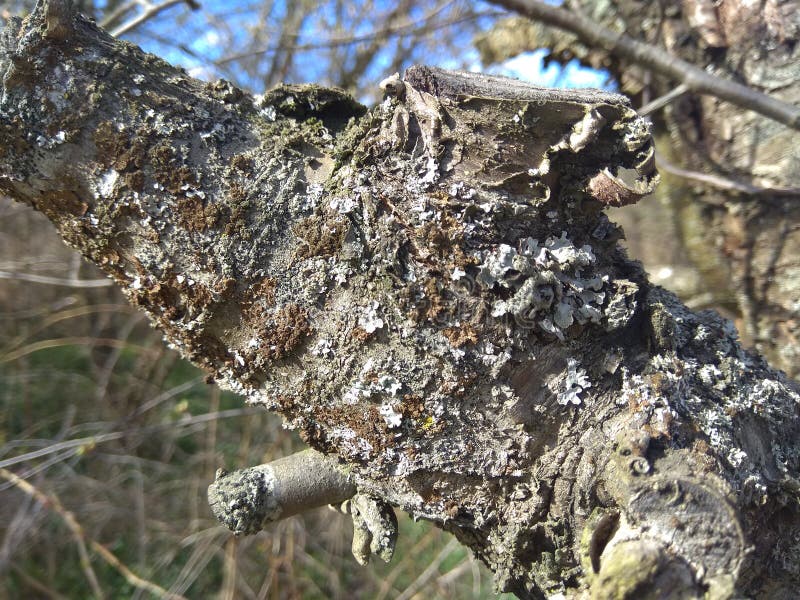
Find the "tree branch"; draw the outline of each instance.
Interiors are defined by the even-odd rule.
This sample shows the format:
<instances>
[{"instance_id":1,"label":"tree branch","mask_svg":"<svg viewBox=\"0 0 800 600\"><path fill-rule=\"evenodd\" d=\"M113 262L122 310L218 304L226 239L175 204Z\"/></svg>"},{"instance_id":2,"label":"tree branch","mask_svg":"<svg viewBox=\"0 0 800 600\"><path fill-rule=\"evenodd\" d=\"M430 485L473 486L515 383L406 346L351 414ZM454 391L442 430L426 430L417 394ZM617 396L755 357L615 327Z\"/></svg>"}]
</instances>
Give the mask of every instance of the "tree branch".
<instances>
[{"instance_id":1,"label":"tree branch","mask_svg":"<svg viewBox=\"0 0 800 600\"><path fill-rule=\"evenodd\" d=\"M750 182L736 180L718 175L685 169L668 161L657 153L657 163L662 170L692 182L716 189L762 198L800 198L800 188L765 187L756 185Z\"/></svg>"},{"instance_id":2,"label":"tree branch","mask_svg":"<svg viewBox=\"0 0 800 600\"><path fill-rule=\"evenodd\" d=\"M800 129L800 108L759 92L750 87L715 76L679 58L672 56L662 49L636 40L623 33L618 33L605 28L573 10L567 10L535 0L491 0L496 4L530 18L573 33L585 44L602 48L612 54L654 71L686 86L693 92L714 96L746 109L752 110L794 129Z\"/></svg>"},{"instance_id":3,"label":"tree branch","mask_svg":"<svg viewBox=\"0 0 800 600\"><path fill-rule=\"evenodd\" d=\"M177 4L185 3L191 10L197 10L201 6L193 0L166 0L158 4L147 3L144 10L138 15L132 19L111 31L111 34L115 37L119 37L132 30L138 27L149 20L154 18L167 9Z\"/></svg>"},{"instance_id":4,"label":"tree branch","mask_svg":"<svg viewBox=\"0 0 800 600\"><path fill-rule=\"evenodd\" d=\"M317 50L341 46L354 45L372 41L379 37L387 38L396 36L435 31L484 17L492 17L495 13L479 13L453 17L440 22L432 22L441 10L436 10L431 14L410 22L387 26L375 31L359 35L352 35L327 39L316 42L301 44L277 44L266 48L239 53L213 61L215 65L222 65L245 58L286 50L299 51Z\"/></svg>"},{"instance_id":5,"label":"tree branch","mask_svg":"<svg viewBox=\"0 0 800 600\"><path fill-rule=\"evenodd\" d=\"M591 90L548 90L501 78L417 66L382 83L387 99L369 112L341 91L314 86L282 86L256 99L223 81L204 84L75 17L65 20L39 8L24 22L12 21L0 40L0 191L45 213L68 241L115 279L132 303L144 309L173 346L226 387L281 415L316 451L337 461L358 493L348 507L356 525L355 554L389 554L393 530L389 503L451 531L494 570L499 587L527 598L588 592L598 597L657 594L668 588L689 596L794 592L800 583L789 559L799 535L800 396L790 382L739 346L732 325L711 312L692 313L672 295L650 284L640 265L629 261L617 243L622 234L604 215L603 207L634 202L652 190L657 180L649 126L622 96ZM318 477L317 501L339 487ZM646 569L628 569L630 555L642 556ZM303 475L303 469L287 469L287 478Z\"/></svg>"},{"instance_id":6,"label":"tree branch","mask_svg":"<svg viewBox=\"0 0 800 600\"><path fill-rule=\"evenodd\" d=\"M267 523L330 504L339 504L355 495L356 488L352 481L341 471L335 461L313 450L309 449L277 460L270 463L232 472L218 469L214 482L208 488L209 504L215 516L237 535L257 533Z\"/></svg>"}]
</instances>

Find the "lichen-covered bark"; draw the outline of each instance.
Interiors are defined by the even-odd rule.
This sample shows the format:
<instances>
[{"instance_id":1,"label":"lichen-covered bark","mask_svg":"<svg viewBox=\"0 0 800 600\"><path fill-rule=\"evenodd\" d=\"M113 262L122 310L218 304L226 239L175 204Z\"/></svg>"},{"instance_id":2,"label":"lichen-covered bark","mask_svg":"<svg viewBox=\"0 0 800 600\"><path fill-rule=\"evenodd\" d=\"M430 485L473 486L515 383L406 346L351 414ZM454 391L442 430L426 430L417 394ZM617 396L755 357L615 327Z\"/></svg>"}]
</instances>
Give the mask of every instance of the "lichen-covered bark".
<instances>
[{"instance_id":1,"label":"lichen-covered bark","mask_svg":"<svg viewBox=\"0 0 800 600\"><path fill-rule=\"evenodd\" d=\"M337 459L361 495L379 498L452 531L494 570L499 587L529 598L557 592L633 598L669 588L690 597L789 592L798 582L798 394L783 376L739 347L732 327L713 313L692 314L670 294L649 284L640 266L628 260L617 244L621 232L602 213L603 206L631 203L652 189L656 179L649 129L622 96L594 91L543 90L508 80L417 67L384 82L387 100L369 112L342 93L313 86L284 86L255 99L223 82L204 85L77 17L49 24L41 7L25 22L10 22L1 39L0 190L47 213L66 240L104 268L165 333L166 339L223 385L280 414L316 449ZM629 569L630 553L643 557L647 568Z\"/></svg>"},{"instance_id":2,"label":"lichen-covered bark","mask_svg":"<svg viewBox=\"0 0 800 600\"><path fill-rule=\"evenodd\" d=\"M664 207L675 233L667 252L678 246L688 256L695 271L694 286L687 286L687 294L697 297L703 305L725 308L738 318L744 340L793 377L800 375L800 303L800 234L797 195L731 192L670 177L659 192ZM797 106L800 101L800 4L795 0L767 0L755 3L747 0L660 2L571 0L565 5L591 17L603 26L657 46L724 79L735 81ZM759 114L709 96L687 94L653 117L659 136L659 150L665 159L691 170L714 173L733 180L767 188L799 188L800 147L797 132ZM609 69L625 93L643 103L672 91L678 83L614 55L605 48L587 48L564 32L514 16L478 41L485 61L490 63L539 47L551 48L556 61L577 57L589 65ZM649 254L666 265L671 262L666 258L650 248ZM643 221L648 219L647 209L641 207ZM647 246L647 238L636 246Z\"/></svg>"}]
</instances>

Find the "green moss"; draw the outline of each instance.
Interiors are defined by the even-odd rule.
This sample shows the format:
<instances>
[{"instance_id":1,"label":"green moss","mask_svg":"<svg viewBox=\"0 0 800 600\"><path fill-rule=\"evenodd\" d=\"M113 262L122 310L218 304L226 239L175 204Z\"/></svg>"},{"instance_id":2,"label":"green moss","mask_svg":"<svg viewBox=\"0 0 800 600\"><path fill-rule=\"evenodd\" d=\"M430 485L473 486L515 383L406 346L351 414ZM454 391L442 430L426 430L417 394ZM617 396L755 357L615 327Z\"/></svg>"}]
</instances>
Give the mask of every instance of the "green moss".
<instances>
[{"instance_id":1,"label":"green moss","mask_svg":"<svg viewBox=\"0 0 800 600\"><path fill-rule=\"evenodd\" d=\"M643 598L663 597L648 594L643 588L648 588L662 567L662 554L656 550L643 543L634 541L621 543L613 548L605 555L601 571L591 589L591 600L632 600Z\"/></svg>"},{"instance_id":2,"label":"green moss","mask_svg":"<svg viewBox=\"0 0 800 600\"><path fill-rule=\"evenodd\" d=\"M366 154L360 146L362 141L377 122L371 113L369 113L360 118L354 118L350 120L344 129L337 137L333 155L335 162L335 169L337 169L345 164L350 163L354 166L358 166L364 161Z\"/></svg>"},{"instance_id":3,"label":"green moss","mask_svg":"<svg viewBox=\"0 0 800 600\"><path fill-rule=\"evenodd\" d=\"M274 106L278 113L284 116L300 120L305 120L311 117L316 117L322 121L326 127L334 133L345 127L351 117L359 117L366 113L366 108L344 91L336 88L328 88L313 84L303 84L301 85L281 85L264 95L263 104Z\"/></svg>"}]
</instances>

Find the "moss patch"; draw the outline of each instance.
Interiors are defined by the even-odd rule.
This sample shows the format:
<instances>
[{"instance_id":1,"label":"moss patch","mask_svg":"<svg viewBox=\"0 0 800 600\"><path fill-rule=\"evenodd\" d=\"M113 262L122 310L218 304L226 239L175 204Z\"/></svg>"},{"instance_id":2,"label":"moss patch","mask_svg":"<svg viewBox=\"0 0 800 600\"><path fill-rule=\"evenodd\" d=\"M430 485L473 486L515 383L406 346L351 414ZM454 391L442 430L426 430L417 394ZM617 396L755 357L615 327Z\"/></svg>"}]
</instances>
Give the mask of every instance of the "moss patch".
<instances>
[{"instance_id":1,"label":"moss patch","mask_svg":"<svg viewBox=\"0 0 800 600\"><path fill-rule=\"evenodd\" d=\"M263 352L265 357L272 360L280 360L286 357L293 351L302 344L303 340L312 332L306 311L296 304L288 304L280 309L276 314L270 326L264 329L262 336L266 346Z\"/></svg>"},{"instance_id":2,"label":"moss patch","mask_svg":"<svg viewBox=\"0 0 800 600\"><path fill-rule=\"evenodd\" d=\"M295 250L295 257L301 260L318 256L333 256L341 247L347 232L348 225L345 219L327 220L319 216L314 216L301 220L293 229L293 233L300 239L301 245Z\"/></svg>"}]
</instances>

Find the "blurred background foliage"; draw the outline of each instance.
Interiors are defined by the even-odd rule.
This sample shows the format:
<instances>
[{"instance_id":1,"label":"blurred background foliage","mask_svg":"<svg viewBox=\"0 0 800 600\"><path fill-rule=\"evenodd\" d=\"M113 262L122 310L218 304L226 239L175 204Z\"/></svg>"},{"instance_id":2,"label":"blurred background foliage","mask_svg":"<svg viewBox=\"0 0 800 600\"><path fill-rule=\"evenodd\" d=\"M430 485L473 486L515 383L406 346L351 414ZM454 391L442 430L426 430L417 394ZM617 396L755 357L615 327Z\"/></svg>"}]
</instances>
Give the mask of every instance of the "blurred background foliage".
<instances>
[{"instance_id":1,"label":"blurred background foliage","mask_svg":"<svg viewBox=\"0 0 800 600\"><path fill-rule=\"evenodd\" d=\"M321 510L272 525L257 536L235 539L213 520L204 493L217 467L237 468L268 461L301 449L302 443L274 416L248 407L238 398L204 382L202 374L175 354L102 274L64 245L44 217L0 197L0 593L0 598L143 598L158 597L271 599L344 598L394 599L495 598L490 574L447 534L401 515L399 546L392 563L359 567L350 555L351 523L337 512ZM207 1L76 0L79 9L111 32L185 68L195 77L210 80L222 77L256 94L282 82L315 82L343 87L367 104L378 100L378 81L415 63L505 73L545 85L615 87L603 71L581 67L577 60L549 62L546 51L521 53L483 65L474 42L493 29L504 14L483 2L402 0L265 0ZM34 4L32 0L0 2L0 17L24 16Z\"/></svg>"}]
</instances>

